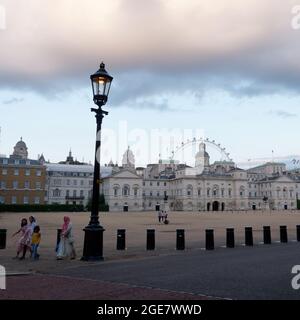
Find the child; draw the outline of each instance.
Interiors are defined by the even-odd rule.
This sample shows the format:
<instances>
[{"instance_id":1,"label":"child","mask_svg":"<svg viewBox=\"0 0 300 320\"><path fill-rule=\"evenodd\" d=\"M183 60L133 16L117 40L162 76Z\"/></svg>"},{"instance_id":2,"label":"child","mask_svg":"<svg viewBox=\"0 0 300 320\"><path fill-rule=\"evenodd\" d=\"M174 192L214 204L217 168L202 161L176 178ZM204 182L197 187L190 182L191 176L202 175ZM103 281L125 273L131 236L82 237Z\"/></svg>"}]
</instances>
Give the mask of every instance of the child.
<instances>
[{"instance_id":1,"label":"child","mask_svg":"<svg viewBox=\"0 0 300 320\"><path fill-rule=\"evenodd\" d=\"M35 260L39 259L39 255L40 256L37 252L40 243L41 237L40 228L39 226L35 226L33 230L31 245L32 253L32 258Z\"/></svg>"},{"instance_id":2,"label":"child","mask_svg":"<svg viewBox=\"0 0 300 320\"><path fill-rule=\"evenodd\" d=\"M28 226L28 222L26 218L23 218L21 221L21 227L17 232L12 235L13 237L18 234L21 233L21 236L18 242L17 256L14 258L18 258L21 260L25 259L25 257L27 249L29 249L30 252L31 250L30 243L31 245L31 230ZM22 251L23 254L21 258L19 258L19 255Z\"/></svg>"}]
</instances>

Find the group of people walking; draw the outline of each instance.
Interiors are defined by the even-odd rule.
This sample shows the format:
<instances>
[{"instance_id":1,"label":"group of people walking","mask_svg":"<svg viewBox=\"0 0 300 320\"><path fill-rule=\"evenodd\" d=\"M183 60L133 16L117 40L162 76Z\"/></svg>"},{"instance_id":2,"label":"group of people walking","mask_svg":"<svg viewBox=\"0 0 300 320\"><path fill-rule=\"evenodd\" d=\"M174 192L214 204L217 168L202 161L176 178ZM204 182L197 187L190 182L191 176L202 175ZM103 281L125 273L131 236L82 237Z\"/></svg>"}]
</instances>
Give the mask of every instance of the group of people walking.
<instances>
[{"instance_id":1,"label":"group of people walking","mask_svg":"<svg viewBox=\"0 0 300 320\"><path fill-rule=\"evenodd\" d=\"M28 220L24 217L21 221L21 226L19 230L13 234L13 237L20 233L20 237L17 244L17 254L15 258L21 260L25 259L27 252L30 252L30 257L35 260L39 259L40 256L38 252L38 248L40 244L41 238L41 229L37 224L36 217L30 216ZM65 258L76 259L76 253L74 245L74 240L71 221L69 217L65 216L61 231L59 242L56 248L56 254L57 260L61 260Z\"/></svg>"},{"instance_id":2,"label":"group of people walking","mask_svg":"<svg viewBox=\"0 0 300 320\"><path fill-rule=\"evenodd\" d=\"M25 257L28 250L30 253L31 258L36 259L34 260L39 259L38 249L41 239L41 233L40 228L37 224L36 219L32 216L30 216L28 220L24 217L21 221L21 226L19 230L13 234L13 237L18 234L20 234L20 238L18 242L17 249L17 254L15 258L21 260L25 259ZM20 254L22 254L21 258ZM28 222L29 219L29 224Z\"/></svg>"},{"instance_id":3,"label":"group of people walking","mask_svg":"<svg viewBox=\"0 0 300 320\"><path fill-rule=\"evenodd\" d=\"M158 213L158 219L159 223L161 222L167 224L169 223L168 216L167 212L163 210L159 210Z\"/></svg>"}]
</instances>

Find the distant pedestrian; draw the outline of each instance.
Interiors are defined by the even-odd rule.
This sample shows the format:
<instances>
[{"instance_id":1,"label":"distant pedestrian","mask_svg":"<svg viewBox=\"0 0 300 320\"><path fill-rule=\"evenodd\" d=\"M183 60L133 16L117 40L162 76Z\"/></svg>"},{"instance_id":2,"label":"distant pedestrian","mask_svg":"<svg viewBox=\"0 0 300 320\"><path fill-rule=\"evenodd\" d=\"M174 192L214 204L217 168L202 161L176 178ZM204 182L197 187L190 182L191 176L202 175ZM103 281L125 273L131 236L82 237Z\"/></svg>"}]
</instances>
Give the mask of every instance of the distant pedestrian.
<instances>
[{"instance_id":1,"label":"distant pedestrian","mask_svg":"<svg viewBox=\"0 0 300 320\"><path fill-rule=\"evenodd\" d=\"M168 218L168 215L166 211L164 211L163 218L163 222L166 224L170 223L169 222L167 218Z\"/></svg>"},{"instance_id":2,"label":"distant pedestrian","mask_svg":"<svg viewBox=\"0 0 300 320\"><path fill-rule=\"evenodd\" d=\"M76 254L74 246L74 240L72 228L72 225L69 217L65 216L64 219L64 223L63 225L57 252L57 260L62 260L63 258L70 257L71 259L75 259L76 258Z\"/></svg>"},{"instance_id":3,"label":"distant pedestrian","mask_svg":"<svg viewBox=\"0 0 300 320\"><path fill-rule=\"evenodd\" d=\"M13 234L13 237L18 234L21 233L21 236L18 242L17 252L17 256L14 258L18 258L21 260L25 259L26 254L27 250L31 252L31 238L32 234L31 229L28 225L28 222L26 218L23 218L21 221L21 227L18 231ZM19 255L22 251L22 256L23 257L19 258Z\"/></svg>"},{"instance_id":4,"label":"distant pedestrian","mask_svg":"<svg viewBox=\"0 0 300 320\"><path fill-rule=\"evenodd\" d=\"M40 259L39 258L38 249L41 239L41 235L40 228L39 226L35 226L33 231L32 238L31 247L32 251L32 255L31 255L34 260Z\"/></svg>"},{"instance_id":5,"label":"distant pedestrian","mask_svg":"<svg viewBox=\"0 0 300 320\"><path fill-rule=\"evenodd\" d=\"M158 219L159 223L162 222L163 216L162 210L159 210L158 213Z\"/></svg>"}]
</instances>

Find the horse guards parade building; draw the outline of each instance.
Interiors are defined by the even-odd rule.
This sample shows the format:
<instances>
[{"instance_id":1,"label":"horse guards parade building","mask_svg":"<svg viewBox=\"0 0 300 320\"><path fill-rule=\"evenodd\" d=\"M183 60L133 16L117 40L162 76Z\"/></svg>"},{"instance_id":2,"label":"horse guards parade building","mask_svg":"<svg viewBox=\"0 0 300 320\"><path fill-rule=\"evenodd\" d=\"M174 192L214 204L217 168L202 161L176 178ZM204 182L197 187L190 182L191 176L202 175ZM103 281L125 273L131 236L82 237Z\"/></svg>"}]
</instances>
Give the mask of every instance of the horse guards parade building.
<instances>
[{"instance_id":1,"label":"horse guards parade building","mask_svg":"<svg viewBox=\"0 0 300 320\"><path fill-rule=\"evenodd\" d=\"M245 170L237 167L233 160L223 160L210 163L210 157L206 149L206 144L204 140L197 145L198 151L195 156L195 166L191 167L174 160L159 160L158 163L149 164L145 167L135 167L135 157L129 147L123 155L122 166L115 164L111 161L106 165L101 167L101 174L100 191L103 195L110 211L148 211L159 210L184 211L223 211L246 210L295 210L299 208L298 198L300 191L300 170L287 170L285 163L270 162ZM46 161L43 155L38 156L38 160L29 160L26 143L21 139L14 148L13 154L8 158L0 155L0 204L79 204L86 205L91 197L93 174L93 165L75 161L70 151L66 160L59 163L51 163Z\"/></svg>"}]
</instances>

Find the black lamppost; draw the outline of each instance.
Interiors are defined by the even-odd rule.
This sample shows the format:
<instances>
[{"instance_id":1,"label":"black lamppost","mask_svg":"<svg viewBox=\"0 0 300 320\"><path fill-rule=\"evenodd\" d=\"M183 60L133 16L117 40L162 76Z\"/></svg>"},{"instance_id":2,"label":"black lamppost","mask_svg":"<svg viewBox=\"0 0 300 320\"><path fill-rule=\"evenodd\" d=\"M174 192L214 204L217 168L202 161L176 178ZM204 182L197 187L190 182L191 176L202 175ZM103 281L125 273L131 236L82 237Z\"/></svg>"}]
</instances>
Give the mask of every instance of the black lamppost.
<instances>
[{"instance_id":1,"label":"black lamppost","mask_svg":"<svg viewBox=\"0 0 300 320\"><path fill-rule=\"evenodd\" d=\"M97 132L95 153L94 172L93 183L92 204L90 220L89 224L84 229L85 234L82 260L103 260L103 233L105 229L99 224L99 202L100 180L100 158L101 136L101 128L104 115L109 115L107 111L102 110L102 106L106 104L111 84L113 77L110 76L105 69L104 63L102 62L98 71L90 76L93 90L93 99L98 108L92 108L91 111L95 113L97 128Z\"/></svg>"}]
</instances>

